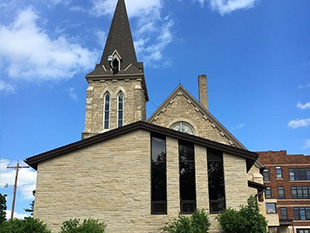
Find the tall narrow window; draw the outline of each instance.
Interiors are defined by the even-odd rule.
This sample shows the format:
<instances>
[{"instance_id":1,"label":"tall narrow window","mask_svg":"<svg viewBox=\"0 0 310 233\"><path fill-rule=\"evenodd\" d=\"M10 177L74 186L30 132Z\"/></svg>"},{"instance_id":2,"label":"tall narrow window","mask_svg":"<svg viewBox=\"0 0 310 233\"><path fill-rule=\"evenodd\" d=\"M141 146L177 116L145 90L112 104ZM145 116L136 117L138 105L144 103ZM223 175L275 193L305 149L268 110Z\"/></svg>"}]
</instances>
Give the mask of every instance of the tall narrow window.
<instances>
[{"instance_id":1,"label":"tall narrow window","mask_svg":"<svg viewBox=\"0 0 310 233\"><path fill-rule=\"evenodd\" d=\"M154 134L151 137L151 194L151 210L152 214L167 214L167 202L166 167L166 141L164 136Z\"/></svg>"},{"instance_id":2,"label":"tall narrow window","mask_svg":"<svg viewBox=\"0 0 310 233\"><path fill-rule=\"evenodd\" d=\"M208 149L207 153L208 169L208 180L209 192L210 212L211 214L218 213L222 210L225 209L225 189L224 178L223 157L222 152L214 150Z\"/></svg>"},{"instance_id":3,"label":"tall narrow window","mask_svg":"<svg viewBox=\"0 0 310 233\"><path fill-rule=\"evenodd\" d=\"M265 196L267 198L272 198L272 194L271 189L270 187L266 187Z\"/></svg>"},{"instance_id":4,"label":"tall narrow window","mask_svg":"<svg viewBox=\"0 0 310 233\"><path fill-rule=\"evenodd\" d=\"M109 129L110 115L110 94L108 93L106 93L104 97L104 129Z\"/></svg>"},{"instance_id":5,"label":"tall narrow window","mask_svg":"<svg viewBox=\"0 0 310 233\"><path fill-rule=\"evenodd\" d=\"M195 177L195 173L194 150L194 145L190 143L182 141L179 141L179 161L180 183L180 199L181 213L193 213L196 208L196 194Z\"/></svg>"},{"instance_id":6,"label":"tall narrow window","mask_svg":"<svg viewBox=\"0 0 310 233\"><path fill-rule=\"evenodd\" d=\"M282 178L282 167L278 166L276 166L276 176L277 180L278 178Z\"/></svg>"},{"instance_id":7,"label":"tall narrow window","mask_svg":"<svg viewBox=\"0 0 310 233\"><path fill-rule=\"evenodd\" d=\"M283 186L279 186L278 189L278 198L281 199L285 199L285 195L284 188Z\"/></svg>"},{"instance_id":8,"label":"tall narrow window","mask_svg":"<svg viewBox=\"0 0 310 233\"><path fill-rule=\"evenodd\" d=\"M119 127L123 126L124 118L124 96L122 92L121 91L118 95L117 100L118 98L118 127Z\"/></svg>"},{"instance_id":9,"label":"tall narrow window","mask_svg":"<svg viewBox=\"0 0 310 233\"><path fill-rule=\"evenodd\" d=\"M266 167L263 171L263 180L266 181L270 181L269 169L267 168Z\"/></svg>"},{"instance_id":10,"label":"tall narrow window","mask_svg":"<svg viewBox=\"0 0 310 233\"><path fill-rule=\"evenodd\" d=\"M287 213L287 208L285 207L281 207L280 209L281 215L281 219L287 219L288 218Z\"/></svg>"}]
</instances>

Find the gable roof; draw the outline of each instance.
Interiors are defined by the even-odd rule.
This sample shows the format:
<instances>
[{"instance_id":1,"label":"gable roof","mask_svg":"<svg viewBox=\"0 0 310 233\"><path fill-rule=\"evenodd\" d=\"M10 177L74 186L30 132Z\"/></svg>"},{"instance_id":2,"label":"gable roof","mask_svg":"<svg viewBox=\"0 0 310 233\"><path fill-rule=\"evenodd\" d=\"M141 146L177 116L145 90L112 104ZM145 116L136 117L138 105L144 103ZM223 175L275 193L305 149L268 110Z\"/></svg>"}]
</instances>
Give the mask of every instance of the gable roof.
<instances>
[{"instance_id":1,"label":"gable roof","mask_svg":"<svg viewBox=\"0 0 310 233\"><path fill-rule=\"evenodd\" d=\"M25 162L33 168L37 169L38 164L53 158L88 147L125 134L139 129L161 134L178 139L188 141L198 145L222 151L236 156L241 157L246 159L247 169L248 170L250 169L258 157L258 156L255 152L251 152L243 149L230 146L223 144L199 137L183 133L167 128L159 126L142 121L136 122L101 134L63 146L47 152L42 153L32 157L27 158Z\"/></svg>"},{"instance_id":2,"label":"gable roof","mask_svg":"<svg viewBox=\"0 0 310 233\"><path fill-rule=\"evenodd\" d=\"M165 100L155 111L149 118L146 122L152 123L161 112L178 94L180 92L184 94L198 109L207 118L221 131L219 132L223 132L226 137L231 141L232 141L235 146L239 148L246 149L246 147L231 134L214 116L194 97L180 84L177 87Z\"/></svg>"}]
</instances>

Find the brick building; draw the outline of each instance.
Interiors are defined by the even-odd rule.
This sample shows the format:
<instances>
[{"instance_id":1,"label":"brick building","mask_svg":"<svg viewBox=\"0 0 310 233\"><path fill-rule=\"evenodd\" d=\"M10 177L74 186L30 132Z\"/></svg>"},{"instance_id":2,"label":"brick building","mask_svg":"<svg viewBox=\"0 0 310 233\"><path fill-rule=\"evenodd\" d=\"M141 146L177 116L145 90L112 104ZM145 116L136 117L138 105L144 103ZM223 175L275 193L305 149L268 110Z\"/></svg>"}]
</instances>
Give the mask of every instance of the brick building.
<instances>
[{"instance_id":1,"label":"brick building","mask_svg":"<svg viewBox=\"0 0 310 233\"><path fill-rule=\"evenodd\" d=\"M105 221L107 225L107 232L156 233L168 221L178 216L179 213L190 214L197 208L206 210L210 215L212 233L220 233L220 228L216 220L217 213L226 208L236 208L247 203L248 196L263 192L262 176L259 172L257 160L258 154L247 150L208 110L207 81L205 74L198 76L199 102L180 84L150 117L146 119L146 104L148 97L143 67L143 63L137 61L124 0L119 0L114 15L109 33L100 63L96 65L94 70L85 76L88 83L85 119L85 128L82 134L82 140L26 159L26 163L37 170L37 183L34 216L44 221L53 232L58 232L62 222L72 218L93 218Z\"/></svg>"},{"instance_id":2,"label":"brick building","mask_svg":"<svg viewBox=\"0 0 310 233\"><path fill-rule=\"evenodd\" d=\"M280 221L279 228L284 225L289 225L290 232L299 233L310 233L310 156L300 155L288 155L286 151L269 151L265 152L258 152L259 156L259 161L263 164L265 168L263 171L264 183L267 186L266 195L267 214L269 215L278 214Z\"/></svg>"}]
</instances>

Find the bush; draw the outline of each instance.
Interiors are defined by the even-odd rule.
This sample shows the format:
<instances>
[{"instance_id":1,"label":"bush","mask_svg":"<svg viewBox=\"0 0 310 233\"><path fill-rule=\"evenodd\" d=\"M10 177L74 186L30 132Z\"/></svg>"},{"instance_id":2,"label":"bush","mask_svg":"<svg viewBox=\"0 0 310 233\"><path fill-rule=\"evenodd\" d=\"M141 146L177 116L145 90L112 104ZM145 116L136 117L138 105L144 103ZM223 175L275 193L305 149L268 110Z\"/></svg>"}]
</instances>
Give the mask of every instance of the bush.
<instances>
[{"instance_id":1,"label":"bush","mask_svg":"<svg viewBox=\"0 0 310 233\"><path fill-rule=\"evenodd\" d=\"M47 229L47 228L46 224L45 224L39 220L31 218L26 218L22 220L20 219L15 219L2 222L0 226L0 233L51 233L51 231Z\"/></svg>"},{"instance_id":2,"label":"bush","mask_svg":"<svg viewBox=\"0 0 310 233\"><path fill-rule=\"evenodd\" d=\"M107 225L103 222L99 222L99 220L91 219L85 219L80 225L80 219L73 219L63 222L60 233L104 233L106 226Z\"/></svg>"},{"instance_id":3,"label":"bush","mask_svg":"<svg viewBox=\"0 0 310 233\"><path fill-rule=\"evenodd\" d=\"M222 228L222 233L238 233L242 232L253 233L267 233L267 222L264 216L260 214L257 202L255 198L252 195L248 200L248 205L245 206L241 206L239 211L232 209L228 209L223 211L217 218L217 219L220 224Z\"/></svg>"},{"instance_id":4,"label":"bush","mask_svg":"<svg viewBox=\"0 0 310 233\"><path fill-rule=\"evenodd\" d=\"M207 214L206 214L204 210L197 210L189 217L179 215L178 219L174 219L172 223L167 223L166 226L165 226L160 229L164 232L173 233L207 233L209 229L210 225L209 219Z\"/></svg>"}]
</instances>

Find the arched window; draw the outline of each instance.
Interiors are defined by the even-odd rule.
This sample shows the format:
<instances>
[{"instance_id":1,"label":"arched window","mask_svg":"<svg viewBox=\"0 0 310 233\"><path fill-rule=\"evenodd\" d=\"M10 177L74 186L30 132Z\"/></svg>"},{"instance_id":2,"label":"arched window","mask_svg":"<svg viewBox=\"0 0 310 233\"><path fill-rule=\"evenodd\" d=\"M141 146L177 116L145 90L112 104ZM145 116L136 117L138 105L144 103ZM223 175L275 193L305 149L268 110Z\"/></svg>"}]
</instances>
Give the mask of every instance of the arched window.
<instances>
[{"instance_id":1,"label":"arched window","mask_svg":"<svg viewBox=\"0 0 310 233\"><path fill-rule=\"evenodd\" d=\"M110 117L110 94L107 92L104 97L104 129L109 129Z\"/></svg>"},{"instance_id":2,"label":"arched window","mask_svg":"<svg viewBox=\"0 0 310 233\"><path fill-rule=\"evenodd\" d=\"M174 123L170 128L175 130L178 131L189 134L193 135L195 134L194 129L189 123L181 121Z\"/></svg>"},{"instance_id":3,"label":"arched window","mask_svg":"<svg viewBox=\"0 0 310 233\"><path fill-rule=\"evenodd\" d=\"M123 126L124 118L124 94L121 92L120 91L117 97L117 99L118 105L117 103L118 109L117 109L118 111L117 119L118 121L118 127L119 127Z\"/></svg>"}]
</instances>

